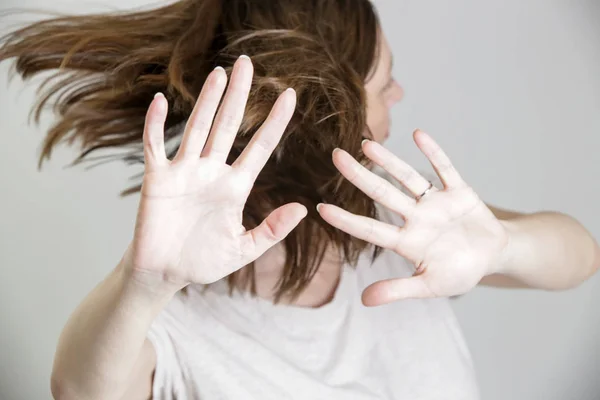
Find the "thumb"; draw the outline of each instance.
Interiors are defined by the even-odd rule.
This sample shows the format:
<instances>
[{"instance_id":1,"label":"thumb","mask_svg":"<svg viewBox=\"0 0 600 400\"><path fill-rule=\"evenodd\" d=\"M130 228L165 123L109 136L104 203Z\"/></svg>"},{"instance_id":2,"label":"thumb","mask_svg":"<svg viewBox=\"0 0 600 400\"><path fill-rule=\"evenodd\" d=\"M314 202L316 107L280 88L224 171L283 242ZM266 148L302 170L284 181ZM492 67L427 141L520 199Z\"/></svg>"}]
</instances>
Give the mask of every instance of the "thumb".
<instances>
[{"instance_id":1,"label":"thumb","mask_svg":"<svg viewBox=\"0 0 600 400\"><path fill-rule=\"evenodd\" d=\"M379 281L372 284L365 289L362 294L362 301L365 306L376 306L385 304L399 300L410 299L420 299L438 297L428 287L422 275L407 278L391 279Z\"/></svg>"},{"instance_id":2,"label":"thumb","mask_svg":"<svg viewBox=\"0 0 600 400\"><path fill-rule=\"evenodd\" d=\"M270 248L285 238L299 223L307 214L306 207L298 203L288 203L272 211L263 221L260 225L244 234L241 242L248 244L242 248L246 250L243 255L244 261L244 265L254 261Z\"/></svg>"}]
</instances>

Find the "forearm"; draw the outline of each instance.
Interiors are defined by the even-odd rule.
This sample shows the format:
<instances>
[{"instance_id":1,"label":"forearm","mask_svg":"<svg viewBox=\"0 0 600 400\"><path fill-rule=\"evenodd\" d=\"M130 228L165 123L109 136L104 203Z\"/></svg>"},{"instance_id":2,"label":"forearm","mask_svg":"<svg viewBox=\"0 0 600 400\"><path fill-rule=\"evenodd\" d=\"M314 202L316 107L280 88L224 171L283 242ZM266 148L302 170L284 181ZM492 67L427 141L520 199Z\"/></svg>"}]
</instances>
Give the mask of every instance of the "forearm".
<instances>
[{"instance_id":1,"label":"forearm","mask_svg":"<svg viewBox=\"0 0 600 400\"><path fill-rule=\"evenodd\" d=\"M168 291L159 292L152 288L147 288L131 279L130 274L121 262L83 301L70 317L60 337L55 357L52 378L53 393L63 399L104 399L119 398L127 388L127 383L143 344L150 324L173 295Z\"/></svg>"},{"instance_id":2,"label":"forearm","mask_svg":"<svg viewBox=\"0 0 600 400\"><path fill-rule=\"evenodd\" d=\"M569 289L576 286L592 275L598 269L600 262L600 250L597 243L588 231L576 220L566 215L553 212L542 212L533 214L526 214L502 221L509 232L510 241L497 272L524 284L530 287L551 290Z\"/></svg>"}]
</instances>

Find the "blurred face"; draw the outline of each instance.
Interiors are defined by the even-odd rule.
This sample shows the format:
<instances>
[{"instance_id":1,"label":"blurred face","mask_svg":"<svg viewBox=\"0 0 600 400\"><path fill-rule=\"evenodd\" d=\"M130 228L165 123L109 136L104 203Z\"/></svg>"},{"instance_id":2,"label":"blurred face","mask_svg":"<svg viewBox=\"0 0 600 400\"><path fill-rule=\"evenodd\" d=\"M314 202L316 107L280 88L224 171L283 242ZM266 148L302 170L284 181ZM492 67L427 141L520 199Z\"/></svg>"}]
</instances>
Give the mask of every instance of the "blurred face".
<instances>
[{"instance_id":1,"label":"blurred face","mask_svg":"<svg viewBox=\"0 0 600 400\"><path fill-rule=\"evenodd\" d=\"M392 69L393 61L390 48L385 36L381 32L380 39L380 53L378 61L373 73L365 85L367 97L367 124L373 136L374 140L380 143L385 141L389 135L390 129L390 108L403 98L403 89L394 79L392 75Z\"/></svg>"}]
</instances>

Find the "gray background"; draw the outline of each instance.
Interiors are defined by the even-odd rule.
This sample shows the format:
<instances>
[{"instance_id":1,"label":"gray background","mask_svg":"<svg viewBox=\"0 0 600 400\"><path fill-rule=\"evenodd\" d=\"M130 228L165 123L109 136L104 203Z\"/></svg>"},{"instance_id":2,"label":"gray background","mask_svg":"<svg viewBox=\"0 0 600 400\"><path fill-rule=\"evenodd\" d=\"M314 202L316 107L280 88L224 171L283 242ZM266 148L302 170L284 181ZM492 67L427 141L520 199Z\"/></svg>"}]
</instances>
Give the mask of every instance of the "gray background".
<instances>
[{"instance_id":1,"label":"gray background","mask_svg":"<svg viewBox=\"0 0 600 400\"><path fill-rule=\"evenodd\" d=\"M429 168L411 140L411 131L418 127L431 133L448 152L461 172L487 202L520 211L559 210L577 217L599 238L600 229L597 150L600 140L600 2L545 0L487 2L472 0L448 1L378 0L378 7L395 55L395 75L407 91L405 99L394 111L394 122L389 147L418 168ZM1 206L0 211L0 399L49 399L49 378L56 340L71 311L99 280L117 263L131 236L138 197L120 199L117 195L137 170L117 163L90 170L63 168L75 153L61 148L42 172L36 170L37 149L51 116L47 115L41 127L27 126L27 114L34 95L34 86L6 82L8 64L0 65L0 127L2 134L0 165ZM592 307L600 302L600 275L574 290L558 293L478 288L454 303L476 363L484 399L600 400L600 314ZM51 3L54 9L80 12L145 4L142 0L105 0L93 2L64 1ZM3 0L0 8L51 6L43 0Z\"/></svg>"}]
</instances>

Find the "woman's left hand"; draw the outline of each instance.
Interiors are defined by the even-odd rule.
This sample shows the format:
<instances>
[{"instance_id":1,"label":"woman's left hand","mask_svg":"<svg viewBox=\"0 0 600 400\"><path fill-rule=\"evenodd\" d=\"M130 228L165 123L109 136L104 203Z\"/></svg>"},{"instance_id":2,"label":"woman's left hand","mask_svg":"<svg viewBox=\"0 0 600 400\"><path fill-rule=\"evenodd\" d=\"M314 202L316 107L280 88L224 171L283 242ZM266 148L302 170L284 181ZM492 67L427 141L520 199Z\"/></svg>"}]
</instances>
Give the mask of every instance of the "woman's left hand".
<instances>
[{"instance_id":1,"label":"woman's left hand","mask_svg":"<svg viewBox=\"0 0 600 400\"><path fill-rule=\"evenodd\" d=\"M414 197L406 195L392 184L364 167L345 151L338 149L333 154L334 164L347 179L369 196L403 218L405 222L402 227L392 225L366 217L352 214L334 205L322 204L318 207L321 216L330 224L356 237L398 253L413 263L416 268L413 277L401 279L390 279L374 283L363 292L363 304L368 305L378 305L405 298L447 297L462 294L472 289L485 276L499 271L509 240L509 235L506 229L468 184L464 182L445 153L429 135L418 130L413 134L417 145L430 161L444 185L443 189L432 187L429 181L378 143L371 141L363 141L363 150L366 156L398 180Z\"/></svg>"}]
</instances>

